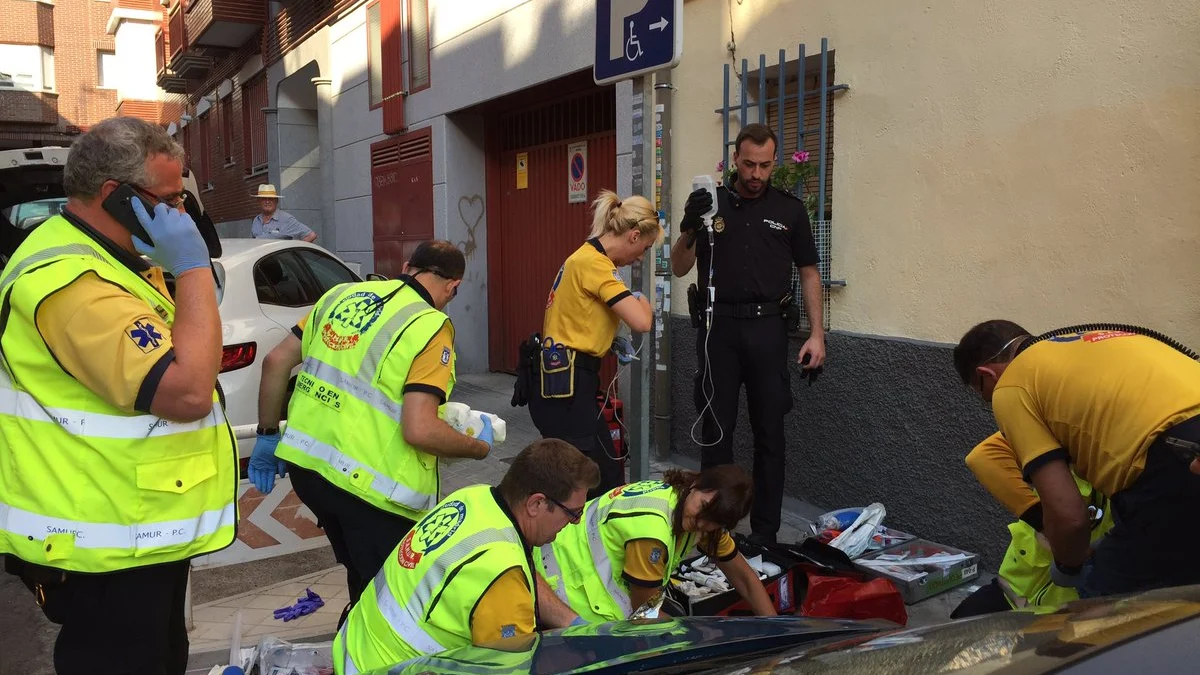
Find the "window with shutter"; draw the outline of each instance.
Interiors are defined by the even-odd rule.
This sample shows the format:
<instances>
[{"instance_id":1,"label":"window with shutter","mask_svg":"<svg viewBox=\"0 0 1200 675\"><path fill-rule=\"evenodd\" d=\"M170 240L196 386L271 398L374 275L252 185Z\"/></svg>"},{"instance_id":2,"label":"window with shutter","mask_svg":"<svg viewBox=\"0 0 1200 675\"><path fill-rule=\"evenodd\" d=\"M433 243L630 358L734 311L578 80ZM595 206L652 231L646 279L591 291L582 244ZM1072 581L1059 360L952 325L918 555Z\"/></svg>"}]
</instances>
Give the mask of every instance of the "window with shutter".
<instances>
[{"instance_id":1,"label":"window with shutter","mask_svg":"<svg viewBox=\"0 0 1200 675\"><path fill-rule=\"evenodd\" d=\"M409 52L409 93L427 89L430 85L430 57L429 12L427 0L409 0L409 9L410 13L408 42Z\"/></svg>"},{"instance_id":2,"label":"window with shutter","mask_svg":"<svg viewBox=\"0 0 1200 675\"><path fill-rule=\"evenodd\" d=\"M222 99L221 104L222 142L224 164L228 165L233 163L233 116L232 93L229 93Z\"/></svg>"},{"instance_id":3,"label":"window with shutter","mask_svg":"<svg viewBox=\"0 0 1200 675\"><path fill-rule=\"evenodd\" d=\"M405 130L404 107L404 78L402 56L401 0L374 0L368 7L367 31L368 35L370 108L383 107L383 131L387 134L396 134Z\"/></svg>"},{"instance_id":4,"label":"window with shutter","mask_svg":"<svg viewBox=\"0 0 1200 675\"><path fill-rule=\"evenodd\" d=\"M382 32L381 3L377 0L367 7L367 20L366 24L368 43L368 85L371 109L375 109L382 104L383 94L382 67Z\"/></svg>"},{"instance_id":5,"label":"window with shutter","mask_svg":"<svg viewBox=\"0 0 1200 675\"><path fill-rule=\"evenodd\" d=\"M254 77L242 86L243 126L243 144L246 173L254 173L267 169L266 113L262 110L268 105L268 90L265 72Z\"/></svg>"}]
</instances>

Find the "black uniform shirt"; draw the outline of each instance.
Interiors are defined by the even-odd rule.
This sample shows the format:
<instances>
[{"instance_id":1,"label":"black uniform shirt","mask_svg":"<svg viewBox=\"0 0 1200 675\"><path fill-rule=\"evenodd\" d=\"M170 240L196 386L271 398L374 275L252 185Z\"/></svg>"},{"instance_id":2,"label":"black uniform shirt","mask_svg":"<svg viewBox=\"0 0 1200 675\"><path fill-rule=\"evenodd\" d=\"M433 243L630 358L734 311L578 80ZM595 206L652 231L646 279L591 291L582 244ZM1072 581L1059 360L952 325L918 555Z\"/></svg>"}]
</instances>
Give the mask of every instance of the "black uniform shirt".
<instances>
[{"instance_id":1,"label":"black uniform shirt","mask_svg":"<svg viewBox=\"0 0 1200 675\"><path fill-rule=\"evenodd\" d=\"M713 248L709 247L708 234L703 228L697 232L697 286L702 289L707 288L711 251L715 251L713 274L717 302L748 303L775 302L790 292L791 268L792 262L798 267L816 265L819 260L807 212L802 201L772 187L755 199L745 199L723 186L717 189L717 213L714 217ZM717 222L718 217L723 220L723 226Z\"/></svg>"}]
</instances>

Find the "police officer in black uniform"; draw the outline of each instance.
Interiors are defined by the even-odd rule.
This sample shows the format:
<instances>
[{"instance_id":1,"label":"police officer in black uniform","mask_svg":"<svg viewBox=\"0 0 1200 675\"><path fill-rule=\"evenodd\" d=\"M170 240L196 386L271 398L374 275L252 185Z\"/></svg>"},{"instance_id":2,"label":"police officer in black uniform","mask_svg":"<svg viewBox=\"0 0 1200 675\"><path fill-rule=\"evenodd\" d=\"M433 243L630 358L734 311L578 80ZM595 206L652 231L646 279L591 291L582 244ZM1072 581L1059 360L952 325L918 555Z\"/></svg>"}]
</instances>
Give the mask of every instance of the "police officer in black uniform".
<instances>
[{"instance_id":1,"label":"police officer in black uniform","mask_svg":"<svg viewBox=\"0 0 1200 675\"><path fill-rule=\"evenodd\" d=\"M695 389L697 412L703 420L702 468L733 462L733 439L740 387L744 382L754 442L753 478L755 498L751 514L752 543L774 543L779 528L785 473L784 415L792 408L785 315L789 310L792 262L799 268L804 306L813 330L796 357L805 369L820 368L825 358L821 277L817 267L819 259L804 202L769 185L776 160L777 138L767 125L749 124L738 133L733 160L737 171L732 186L717 188L717 209L709 232L701 217L712 207L711 196L702 189L689 194L678 238L672 248L672 273L682 277L698 262L698 305L692 322L699 323L697 342L698 373ZM709 313L710 268L715 299Z\"/></svg>"}]
</instances>

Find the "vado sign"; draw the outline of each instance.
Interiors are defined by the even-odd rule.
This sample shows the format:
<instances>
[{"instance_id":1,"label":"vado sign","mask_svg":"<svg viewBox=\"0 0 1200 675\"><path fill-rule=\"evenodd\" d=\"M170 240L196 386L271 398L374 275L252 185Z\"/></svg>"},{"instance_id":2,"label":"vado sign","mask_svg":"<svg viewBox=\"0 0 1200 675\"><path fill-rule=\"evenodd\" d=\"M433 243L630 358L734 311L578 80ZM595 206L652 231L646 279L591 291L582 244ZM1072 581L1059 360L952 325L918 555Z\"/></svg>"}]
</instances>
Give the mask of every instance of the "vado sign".
<instances>
[{"instance_id":1,"label":"vado sign","mask_svg":"<svg viewBox=\"0 0 1200 675\"><path fill-rule=\"evenodd\" d=\"M568 203L585 203L587 199L587 142L581 142L568 145L568 186L569 194Z\"/></svg>"}]
</instances>

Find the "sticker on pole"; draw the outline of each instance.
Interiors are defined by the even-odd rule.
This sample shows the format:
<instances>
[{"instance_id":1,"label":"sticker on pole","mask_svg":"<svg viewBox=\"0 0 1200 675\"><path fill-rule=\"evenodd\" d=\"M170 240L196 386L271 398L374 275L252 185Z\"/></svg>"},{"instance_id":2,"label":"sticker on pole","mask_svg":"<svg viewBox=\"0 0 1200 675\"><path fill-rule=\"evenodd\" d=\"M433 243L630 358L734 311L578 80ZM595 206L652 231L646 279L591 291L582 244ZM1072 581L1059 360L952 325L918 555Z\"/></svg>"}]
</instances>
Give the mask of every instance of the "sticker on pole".
<instances>
[{"instance_id":1,"label":"sticker on pole","mask_svg":"<svg viewBox=\"0 0 1200 675\"><path fill-rule=\"evenodd\" d=\"M569 144L568 149L568 203L585 203L587 199L587 142Z\"/></svg>"}]
</instances>

